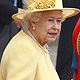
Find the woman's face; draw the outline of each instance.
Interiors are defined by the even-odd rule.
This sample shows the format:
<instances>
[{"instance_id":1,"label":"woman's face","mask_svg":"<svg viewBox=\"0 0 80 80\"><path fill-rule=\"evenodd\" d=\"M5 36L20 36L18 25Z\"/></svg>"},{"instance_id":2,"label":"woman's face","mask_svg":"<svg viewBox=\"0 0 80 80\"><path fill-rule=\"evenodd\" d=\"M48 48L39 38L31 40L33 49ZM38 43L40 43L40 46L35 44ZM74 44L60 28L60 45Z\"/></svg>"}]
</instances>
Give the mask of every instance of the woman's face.
<instances>
[{"instance_id":1,"label":"woman's face","mask_svg":"<svg viewBox=\"0 0 80 80\"><path fill-rule=\"evenodd\" d=\"M43 12L41 17L40 17L39 21L35 22L35 26L33 26L37 29L34 30L35 35L34 36L38 42L42 45L44 45L46 43L50 42L54 42L57 37L59 36L61 30L61 26L62 22L61 24L62 18L62 12L60 11L45 11L47 12Z\"/></svg>"}]
</instances>

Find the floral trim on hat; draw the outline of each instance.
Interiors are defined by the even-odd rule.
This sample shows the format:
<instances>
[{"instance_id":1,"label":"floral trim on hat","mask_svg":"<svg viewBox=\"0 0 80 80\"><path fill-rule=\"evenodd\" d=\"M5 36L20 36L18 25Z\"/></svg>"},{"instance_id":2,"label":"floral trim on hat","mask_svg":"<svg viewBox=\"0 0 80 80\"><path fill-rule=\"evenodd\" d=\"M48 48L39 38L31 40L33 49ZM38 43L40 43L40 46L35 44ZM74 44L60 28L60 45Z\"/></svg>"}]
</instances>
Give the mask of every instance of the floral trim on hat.
<instances>
[{"instance_id":1,"label":"floral trim on hat","mask_svg":"<svg viewBox=\"0 0 80 80\"><path fill-rule=\"evenodd\" d=\"M30 10L39 9L43 9L54 8L55 6L56 0L41 0L40 2L36 2L31 4L29 7Z\"/></svg>"}]
</instances>

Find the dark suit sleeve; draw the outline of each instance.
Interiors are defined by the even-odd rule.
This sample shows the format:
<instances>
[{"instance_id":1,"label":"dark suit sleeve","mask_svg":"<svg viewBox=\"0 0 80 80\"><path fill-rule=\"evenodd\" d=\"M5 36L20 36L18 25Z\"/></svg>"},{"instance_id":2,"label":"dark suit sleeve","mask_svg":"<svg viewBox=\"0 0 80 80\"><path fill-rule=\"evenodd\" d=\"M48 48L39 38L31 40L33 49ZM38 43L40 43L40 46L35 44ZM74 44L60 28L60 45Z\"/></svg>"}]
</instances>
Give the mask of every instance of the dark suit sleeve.
<instances>
[{"instance_id":1,"label":"dark suit sleeve","mask_svg":"<svg viewBox=\"0 0 80 80\"><path fill-rule=\"evenodd\" d=\"M11 2L9 2L6 0L0 0L0 21L3 22L5 23L3 24L9 24L13 19L12 20L12 15L18 12L18 8L14 6Z\"/></svg>"}]
</instances>

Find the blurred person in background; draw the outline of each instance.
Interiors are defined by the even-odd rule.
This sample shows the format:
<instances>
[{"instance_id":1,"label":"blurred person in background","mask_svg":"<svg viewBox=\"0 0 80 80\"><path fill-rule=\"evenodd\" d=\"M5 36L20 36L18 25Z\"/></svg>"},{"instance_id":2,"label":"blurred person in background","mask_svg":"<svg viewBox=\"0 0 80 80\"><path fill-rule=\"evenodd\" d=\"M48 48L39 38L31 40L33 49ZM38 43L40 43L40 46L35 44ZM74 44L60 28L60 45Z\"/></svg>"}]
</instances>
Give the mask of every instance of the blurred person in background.
<instances>
[{"instance_id":1,"label":"blurred person in background","mask_svg":"<svg viewBox=\"0 0 80 80\"><path fill-rule=\"evenodd\" d=\"M73 80L80 80L80 18L79 18L74 29L72 37L73 46L74 48L73 47L74 50L73 55L72 68L74 69Z\"/></svg>"},{"instance_id":2,"label":"blurred person in background","mask_svg":"<svg viewBox=\"0 0 80 80\"><path fill-rule=\"evenodd\" d=\"M77 21L80 15L79 14L75 16L68 19L65 19L67 20L63 22L65 23L63 23L60 35L59 39L59 43L57 55L56 69L61 79L62 80L69 80L73 78L73 69L71 68L73 55L73 51L72 38L72 34ZM80 9L80 0L63 0L63 6L66 7L70 7L74 8L75 7Z\"/></svg>"},{"instance_id":3,"label":"blurred person in background","mask_svg":"<svg viewBox=\"0 0 80 80\"><path fill-rule=\"evenodd\" d=\"M3 52L5 48L5 47L9 41L18 31L21 26L22 28L22 22L18 20L14 20L12 19L12 15L15 13L19 13L24 11L26 10L22 9L22 0L17 0L19 1L15 0L0 0L0 59L1 61L1 57Z\"/></svg>"}]
</instances>

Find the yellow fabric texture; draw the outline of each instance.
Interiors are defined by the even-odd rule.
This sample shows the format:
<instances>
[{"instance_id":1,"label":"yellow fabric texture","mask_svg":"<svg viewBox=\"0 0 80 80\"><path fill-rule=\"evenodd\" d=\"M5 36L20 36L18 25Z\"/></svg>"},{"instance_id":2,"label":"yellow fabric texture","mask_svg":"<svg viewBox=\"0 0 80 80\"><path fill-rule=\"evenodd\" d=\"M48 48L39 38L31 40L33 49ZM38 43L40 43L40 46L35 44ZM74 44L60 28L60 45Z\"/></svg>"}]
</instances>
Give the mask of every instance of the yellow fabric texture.
<instances>
[{"instance_id":1,"label":"yellow fabric texture","mask_svg":"<svg viewBox=\"0 0 80 80\"><path fill-rule=\"evenodd\" d=\"M1 74L0 78L1 78L0 80L59 80L59 78L55 69L53 66L52 62L51 62L49 54L44 51L31 37L25 34L23 30L22 30L14 36L7 46L3 54L3 56L1 62Z\"/></svg>"}]
</instances>

